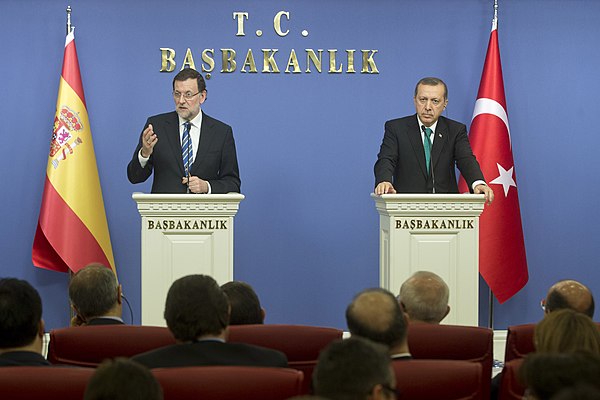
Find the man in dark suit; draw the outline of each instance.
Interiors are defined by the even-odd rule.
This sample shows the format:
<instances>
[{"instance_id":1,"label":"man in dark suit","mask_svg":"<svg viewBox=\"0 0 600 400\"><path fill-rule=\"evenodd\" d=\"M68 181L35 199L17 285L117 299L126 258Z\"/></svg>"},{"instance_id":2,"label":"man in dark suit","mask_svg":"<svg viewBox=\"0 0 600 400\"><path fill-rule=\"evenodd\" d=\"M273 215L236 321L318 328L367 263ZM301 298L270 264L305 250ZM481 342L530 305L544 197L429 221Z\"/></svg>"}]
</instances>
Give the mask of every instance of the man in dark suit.
<instances>
[{"instance_id":1,"label":"man in dark suit","mask_svg":"<svg viewBox=\"0 0 600 400\"><path fill-rule=\"evenodd\" d=\"M38 293L27 281L11 278L0 279L0 366L39 366L50 365L42 355L44 328L44 322L42 318L42 302Z\"/></svg>"},{"instance_id":2,"label":"man in dark suit","mask_svg":"<svg viewBox=\"0 0 600 400\"><path fill-rule=\"evenodd\" d=\"M135 356L132 359L150 368L193 366L215 366L220 365L245 366L288 367L287 357L281 352L256 346L239 343L226 343L226 339L229 320L230 308L227 296L212 277L201 275L191 275L176 280L171 286L167 295L164 315L169 329L178 343Z\"/></svg>"},{"instance_id":3,"label":"man in dark suit","mask_svg":"<svg viewBox=\"0 0 600 400\"><path fill-rule=\"evenodd\" d=\"M332 341L319 355L318 363L312 376L312 380L314 392L317 396L333 400L361 399L368 400L382 400L397 399L397 384L391 360L386 352L385 346L363 338L353 336L349 339Z\"/></svg>"},{"instance_id":4,"label":"man in dark suit","mask_svg":"<svg viewBox=\"0 0 600 400\"><path fill-rule=\"evenodd\" d=\"M374 288L365 290L356 295L346 310L346 317L347 325L352 336L359 336L381 344L385 345L392 359L412 359L408 344L408 323L403 311L394 295L390 292L381 288Z\"/></svg>"},{"instance_id":5,"label":"man in dark suit","mask_svg":"<svg viewBox=\"0 0 600 400\"><path fill-rule=\"evenodd\" d=\"M74 313L76 314L71 323L74 326L87 325L85 326L123 324L122 315L122 287L118 282L114 273L111 269L99 263L92 263L78 271L72 278L69 284L69 296Z\"/></svg>"},{"instance_id":6,"label":"man in dark suit","mask_svg":"<svg viewBox=\"0 0 600 400\"><path fill-rule=\"evenodd\" d=\"M416 85L414 99L416 114L408 117L387 121L385 125L385 133L376 164L374 168L376 181L375 193L379 195L398 193L458 193L458 188L455 170L456 165L473 193L484 194L487 204L492 203L494 195L492 189L486 185L482 172L469 144L465 125L441 116L448 103L447 87L440 78L423 78Z\"/></svg>"},{"instance_id":7,"label":"man in dark suit","mask_svg":"<svg viewBox=\"0 0 600 400\"><path fill-rule=\"evenodd\" d=\"M193 69L185 68L173 78L173 95L176 111L153 116L147 120L132 158L127 168L128 179L133 183L145 182L154 170L152 193L218 193L240 192L240 179L235 144L231 127L203 113L200 108L207 96L206 85L202 75ZM184 161L183 149L189 155Z\"/></svg>"}]
</instances>

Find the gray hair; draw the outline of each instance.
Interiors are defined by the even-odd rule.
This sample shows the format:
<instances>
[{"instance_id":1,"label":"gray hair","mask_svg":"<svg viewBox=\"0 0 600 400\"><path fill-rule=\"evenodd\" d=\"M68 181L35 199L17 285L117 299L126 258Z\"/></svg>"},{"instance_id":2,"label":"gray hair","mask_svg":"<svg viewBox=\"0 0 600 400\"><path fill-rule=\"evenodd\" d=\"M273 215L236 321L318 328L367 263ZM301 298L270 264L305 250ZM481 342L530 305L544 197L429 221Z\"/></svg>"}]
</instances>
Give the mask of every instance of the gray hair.
<instances>
[{"instance_id":1,"label":"gray hair","mask_svg":"<svg viewBox=\"0 0 600 400\"><path fill-rule=\"evenodd\" d=\"M439 323L445 316L448 310L449 290L447 285L440 276L432 272L426 271L418 271L403 283L400 289L399 299L405 310L412 320L417 320L432 323Z\"/></svg>"}]
</instances>

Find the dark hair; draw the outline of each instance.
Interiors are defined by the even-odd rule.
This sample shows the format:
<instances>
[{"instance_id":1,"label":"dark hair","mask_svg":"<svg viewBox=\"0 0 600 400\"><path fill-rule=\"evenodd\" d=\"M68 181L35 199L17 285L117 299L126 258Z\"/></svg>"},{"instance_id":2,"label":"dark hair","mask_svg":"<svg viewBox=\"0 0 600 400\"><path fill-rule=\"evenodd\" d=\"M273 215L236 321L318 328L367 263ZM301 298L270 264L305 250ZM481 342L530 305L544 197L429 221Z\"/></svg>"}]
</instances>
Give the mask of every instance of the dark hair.
<instances>
[{"instance_id":1,"label":"dark hair","mask_svg":"<svg viewBox=\"0 0 600 400\"><path fill-rule=\"evenodd\" d=\"M118 282L113 270L99 263L95 263L87 266L78 271L72 278L69 287L69 297L79 316L87 321L91 318L98 317L105 315L118 304L119 298Z\"/></svg>"},{"instance_id":2,"label":"dark hair","mask_svg":"<svg viewBox=\"0 0 600 400\"><path fill-rule=\"evenodd\" d=\"M206 91L206 84L204 79L200 73L194 69L190 68L184 68L178 73L177 73L173 79L172 85L174 90L175 81L185 81L189 79L193 79L197 80L197 85L199 93L200 92Z\"/></svg>"},{"instance_id":3,"label":"dark hair","mask_svg":"<svg viewBox=\"0 0 600 400\"><path fill-rule=\"evenodd\" d=\"M326 397L332 400L354 400L365 399L377 384L391 387L394 379L391 367L391 361L384 346L372 342L366 339L353 337L345 340L336 340L323 350L319 356L318 363L313 374L313 386L316 395Z\"/></svg>"},{"instance_id":4,"label":"dark hair","mask_svg":"<svg viewBox=\"0 0 600 400\"><path fill-rule=\"evenodd\" d=\"M38 334L42 315L42 304L41 299L37 291L27 281L14 278L4 278L0 280L0 348L14 348L26 346L33 342Z\"/></svg>"},{"instance_id":5,"label":"dark hair","mask_svg":"<svg viewBox=\"0 0 600 400\"><path fill-rule=\"evenodd\" d=\"M164 316L168 327L176 339L183 341L190 341L206 335L219 335L228 326L229 310L229 303L226 295L213 278L205 275L189 275L174 281L167 294Z\"/></svg>"},{"instance_id":6,"label":"dark hair","mask_svg":"<svg viewBox=\"0 0 600 400\"><path fill-rule=\"evenodd\" d=\"M417 96L419 84L420 85L436 86L441 83L444 87L444 99L448 99L448 90L447 86L444 81L439 78L433 77L426 77L419 80L415 87L414 96L415 97Z\"/></svg>"},{"instance_id":7,"label":"dark hair","mask_svg":"<svg viewBox=\"0 0 600 400\"><path fill-rule=\"evenodd\" d=\"M547 296L545 306L547 311L551 312L562 309L574 309L567 298L560 291L555 288L550 291ZM595 305L593 296L590 291L590 304L588 308L584 310L574 310L580 312L592 318L595 310ZM584 288L586 287L577 282L577 284ZM567 280L557 282L557 284L563 282L567 282Z\"/></svg>"},{"instance_id":8,"label":"dark hair","mask_svg":"<svg viewBox=\"0 0 600 400\"><path fill-rule=\"evenodd\" d=\"M245 282L237 281L230 281L221 286L221 287L227 296L231 307L231 311L229 321L229 325L259 324L263 324L263 315L259 299L252 286Z\"/></svg>"},{"instance_id":9,"label":"dark hair","mask_svg":"<svg viewBox=\"0 0 600 400\"><path fill-rule=\"evenodd\" d=\"M519 369L518 376L532 394L541 400L548 399L562 390L579 384L589 384L599 389L600 381L598 378L600 375L600 356L584 352L577 352L568 354L554 353L532 353L525 358L522 365Z\"/></svg>"},{"instance_id":10,"label":"dark hair","mask_svg":"<svg viewBox=\"0 0 600 400\"><path fill-rule=\"evenodd\" d=\"M407 335L407 322L398 301L392 293L382 288L375 288L365 290L356 295L346 310L346 319L349 330L352 335L357 335L391 347L405 340ZM363 307L362 300L367 296L374 295L383 296L385 304L378 304L379 307L367 305ZM380 318L376 327L371 318L374 313L388 313L388 318ZM382 319L387 323L382 325Z\"/></svg>"},{"instance_id":11,"label":"dark hair","mask_svg":"<svg viewBox=\"0 0 600 400\"><path fill-rule=\"evenodd\" d=\"M84 396L84 400L163 400L162 388L152 373L144 366L134 361L123 358L116 358L118 359L104 361L97 369L90 379L87 385Z\"/></svg>"}]
</instances>

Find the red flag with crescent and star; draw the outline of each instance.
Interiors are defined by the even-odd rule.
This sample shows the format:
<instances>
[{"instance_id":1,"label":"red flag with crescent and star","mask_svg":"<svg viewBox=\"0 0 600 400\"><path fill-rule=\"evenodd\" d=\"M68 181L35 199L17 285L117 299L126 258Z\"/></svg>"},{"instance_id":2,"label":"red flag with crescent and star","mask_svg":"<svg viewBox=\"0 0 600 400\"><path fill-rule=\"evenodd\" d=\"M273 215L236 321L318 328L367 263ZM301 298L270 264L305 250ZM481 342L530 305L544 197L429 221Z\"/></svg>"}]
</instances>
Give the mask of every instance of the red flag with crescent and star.
<instances>
[{"instance_id":1,"label":"red flag with crescent and star","mask_svg":"<svg viewBox=\"0 0 600 400\"><path fill-rule=\"evenodd\" d=\"M469 139L474 152L481 166L484 175L495 195L494 203L486 207L480 218L479 271L500 303L504 303L524 287L528 280L528 273L518 194L512 149L511 134L509 127L498 39L497 19L494 19L478 94L470 130ZM462 176L459 183L460 192L469 192Z\"/></svg>"}]
</instances>

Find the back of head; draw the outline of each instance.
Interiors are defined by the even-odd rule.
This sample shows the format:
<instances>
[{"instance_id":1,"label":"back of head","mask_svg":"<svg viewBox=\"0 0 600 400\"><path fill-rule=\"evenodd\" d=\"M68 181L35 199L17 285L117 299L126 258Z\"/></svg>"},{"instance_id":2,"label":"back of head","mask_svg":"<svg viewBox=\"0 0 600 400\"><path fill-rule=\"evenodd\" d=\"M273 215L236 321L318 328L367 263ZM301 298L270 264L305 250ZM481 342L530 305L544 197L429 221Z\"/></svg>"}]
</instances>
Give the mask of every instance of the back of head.
<instances>
[{"instance_id":1,"label":"back of head","mask_svg":"<svg viewBox=\"0 0 600 400\"><path fill-rule=\"evenodd\" d=\"M247 283L239 281L231 281L221 286L221 287L227 296L231 307L231 311L229 323L231 325L258 324L262 324L264 315L260 303L259 299L252 286Z\"/></svg>"},{"instance_id":2,"label":"back of head","mask_svg":"<svg viewBox=\"0 0 600 400\"><path fill-rule=\"evenodd\" d=\"M347 308L346 313L346 319L349 330L352 335L360 336L391 347L399 344L406 340L407 334L407 323L402 310L396 299L392 293L384 289L378 288L363 290L356 296Z\"/></svg>"},{"instance_id":3,"label":"back of head","mask_svg":"<svg viewBox=\"0 0 600 400\"><path fill-rule=\"evenodd\" d=\"M80 318L86 321L96 317L100 317L105 315L118 305L120 292L118 283L113 270L99 263L95 263L87 266L77 272L72 278L69 285L69 296L72 304Z\"/></svg>"},{"instance_id":4,"label":"back of head","mask_svg":"<svg viewBox=\"0 0 600 400\"><path fill-rule=\"evenodd\" d=\"M438 324L448 313L449 289L446 283L437 274L427 271L418 271L403 283L400 289L399 297L405 311L409 316L412 321L419 321Z\"/></svg>"},{"instance_id":5,"label":"back of head","mask_svg":"<svg viewBox=\"0 0 600 400\"><path fill-rule=\"evenodd\" d=\"M395 387L395 378L391 366L391 361L384 347L365 339L353 337L345 340L336 340L321 352L318 362L313 374L313 386L315 394L334 400L358 400L367 399L377 385L386 389Z\"/></svg>"},{"instance_id":6,"label":"back of head","mask_svg":"<svg viewBox=\"0 0 600 400\"><path fill-rule=\"evenodd\" d=\"M38 335L42 316L42 306L41 299L37 291L26 281L13 278L4 278L0 280L0 349L7 349L23 347L32 343Z\"/></svg>"},{"instance_id":7,"label":"back of head","mask_svg":"<svg viewBox=\"0 0 600 400\"><path fill-rule=\"evenodd\" d=\"M122 358L103 362L97 369L89 381L84 396L84 400L163 400L162 388L156 379L148 369L140 364L130 360Z\"/></svg>"},{"instance_id":8,"label":"back of head","mask_svg":"<svg viewBox=\"0 0 600 400\"><path fill-rule=\"evenodd\" d=\"M168 327L178 341L191 341L203 336L216 336L221 334L228 325L229 315L229 303L226 295L213 278L203 275L189 275L174 281L169 290L167 296L164 315Z\"/></svg>"},{"instance_id":9,"label":"back of head","mask_svg":"<svg viewBox=\"0 0 600 400\"><path fill-rule=\"evenodd\" d=\"M590 290L586 286L579 282L574 280L561 280L555 284L550 288L545 301L545 307L546 313L550 313L562 309L568 308L585 314L591 318L593 318L595 306L593 296Z\"/></svg>"},{"instance_id":10,"label":"back of head","mask_svg":"<svg viewBox=\"0 0 600 400\"><path fill-rule=\"evenodd\" d=\"M535 329L534 340L537 352L559 352L564 353L569 352L573 352L581 350L600 355L600 331L598 326L588 316L569 309L563 309L546 315L544 319L537 324Z\"/></svg>"},{"instance_id":11,"label":"back of head","mask_svg":"<svg viewBox=\"0 0 600 400\"><path fill-rule=\"evenodd\" d=\"M569 354L549 353L532 353L526 357L518 372L519 376L526 386L529 393L535 398L543 400L551 398L562 390L582 384L590 385L598 389L600 384L600 356L583 352L578 352Z\"/></svg>"}]
</instances>

